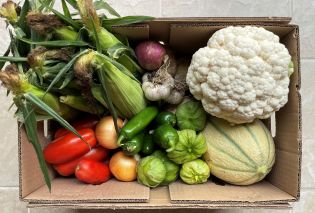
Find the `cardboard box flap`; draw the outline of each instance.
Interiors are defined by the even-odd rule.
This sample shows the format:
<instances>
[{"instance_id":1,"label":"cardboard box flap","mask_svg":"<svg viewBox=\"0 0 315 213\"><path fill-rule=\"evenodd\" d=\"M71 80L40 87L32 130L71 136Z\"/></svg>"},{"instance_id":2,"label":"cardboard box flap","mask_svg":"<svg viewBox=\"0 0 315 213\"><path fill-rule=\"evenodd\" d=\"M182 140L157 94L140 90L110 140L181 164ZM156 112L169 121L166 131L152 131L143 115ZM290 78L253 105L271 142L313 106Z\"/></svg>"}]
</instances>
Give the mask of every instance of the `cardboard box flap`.
<instances>
[{"instance_id":1,"label":"cardboard box flap","mask_svg":"<svg viewBox=\"0 0 315 213\"><path fill-rule=\"evenodd\" d=\"M268 181L277 187L289 193L298 199L300 195L301 171L302 141L301 107L301 97L299 91L301 85L300 82L300 77L301 73L300 70L299 39L299 33L297 25L292 27L294 27L292 31L282 38L282 41L288 49L294 63L294 72L290 77L288 101L285 106L276 113L276 136L274 139L276 147L276 159L274 167L269 176Z\"/></svg>"},{"instance_id":2,"label":"cardboard box flap","mask_svg":"<svg viewBox=\"0 0 315 213\"><path fill-rule=\"evenodd\" d=\"M296 154L283 150L278 150L277 148L276 153L276 159L275 164L272 171L269 175L267 179L271 184L295 197L295 201L299 198L300 186L300 174L299 170L300 162L300 158L298 154Z\"/></svg>"},{"instance_id":3,"label":"cardboard box flap","mask_svg":"<svg viewBox=\"0 0 315 213\"><path fill-rule=\"evenodd\" d=\"M188 185L178 181L174 183L169 186L171 202L174 203L205 203L228 202L234 203L237 202L250 203L254 202L271 203L281 203L293 201L296 199L289 194L277 188L271 184L265 181L260 182L249 186L235 186L228 184L222 186L209 181L207 183L195 185Z\"/></svg>"},{"instance_id":4,"label":"cardboard box flap","mask_svg":"<svg viewBox=\"0 0 315 213\"><path fill-rule=\"evenodd\" d=\"M200 210L223 208L244 208L242 207L251 208L272 208L277 209L290 208L290 205L287 203L276 203L278 204L270 203L211 203L213 204L207 203L171 203L168 186L151 189L150 196L150 201L141 203L97 203L93 202L85 203L77 203L70 202L66 203L56 203L52 204L44 203L36 203L32 202L27 206L31 208L46 207L46 208L53 207L63 208L88 209L105 209L124 210L128 209L128 213L132 209L139 210L137 209L146 210L158 210L165 209L172 210L172 213L177 212L179 213L183 211L183 209L190 209L190 211L200 212Z\"/></svg>"},{"instance_id":5,"label":"cardboard box flap","mask_svg":"<svg viewBox=\"0 0 315 213\"><path fill-rule=\"evenodd\" d=\"M143 203L119 203L119 205L116 205L108 203L87 203L82 204L78 203L56 204L48 204L28 203L26 208L34 208L38 209L45 208L56 208L79 209L92 209L113 210L117 213L124 213L128 210L128 213L138 213L140 209L142 213L161 213L161 209L166 213L181 213L189 211L191 213L206 213L213 212L209 209L224 209L238 210L240 211L244 209L252 209L256 211L269 209L271 210L269 211L283 209L288 210L293 209L291 205L287 203L269 204L253 204L247 203L246 205L242 204L233 204L235 203L227 204L182 204L162 205L160 206Z\"/></svg>"},{"instance_id":6,"label":"cardboard box flap","mask_svg":"<svg viewBox=\"0 0 315 213\"><path fill-rule=\"evenodd\" d=\"M253 25L258 26L255 22L251 23L250 22L246 23L225 23L217 24L209 23L179 24L171 24L170 29L169 43L171 47L175 49L179 52L188 54L192 54L202 47L206 46L207 42L212 35L214 33L218 30L228 26L236 25L238 26ZM295 26L289 25L273 25L266 23L261 23L258 25L274 33L280 37L280 38L284 37L290 33L291 31L295 29Z\"/></svg>"},{"instance_id":7,"label":"cardboard box flap","mask_svg":"<svg viewBox=\"0 0 315 213\"><path fill-rule=\"evenodd\" d=\"M162 18L157 18L153 20L156 22L172 22L181 23L185 22L204 23L208 22L217 23L237 22L264 23L274 23L289 24L293 18L289 17L164 17Z\"/></svg>"},{"instance_id":8,"label":"cardboard box flap","mask_svg":"<svg viewBox=\"0 0 315 213\"><path fill-rule=\"evenodd\" d=\"M20 172L19 179L19 193L20 199L22 199L29 194L44 185L45 183L38 161L36 153L33 146L28 140L24 126L21 127L20 122L18 125L20 128L18 130L19 156L18 154L19 160L19 174ZM37 132L38 137L41 142L43 147L48 144L50 140L44 136L44 123L39 121ZM50 174L51 179L55 178L54 177L54 173L50 166L48 166Z\"/></svg>"},{"instance_id":9,"label":"cardboard box flap","mask_svg":"<svg viewBox=\"0 0 315 213\"><path fill-rule=\"evenodd\" d=\"M118 34L127 36L128 38L129 39L135 41L147 40L149 37L149 25L147 24L135 24L133 25L117 26L113 26L113 32Z\"/></svg>"},{"instance_id":10,"label":"cardboard box flap","mask_svg":"<svg viewBox=\"0 0 315 213\"><path fill-rule=\"evenodd\" d=\"M46 186L42 186L37 190L24 198L24 201L30 202L49 203L66 203L70 202L74 203L81 202L79 203L94 202L109 202L113 203L124 202L148 202L150 195L150 189L136 182L122 182L112 179L103 184L99 185L95 185L83 184L74 178L57 178L52 181L52 188L50 194Z\"/></svg>"}]
</instances>

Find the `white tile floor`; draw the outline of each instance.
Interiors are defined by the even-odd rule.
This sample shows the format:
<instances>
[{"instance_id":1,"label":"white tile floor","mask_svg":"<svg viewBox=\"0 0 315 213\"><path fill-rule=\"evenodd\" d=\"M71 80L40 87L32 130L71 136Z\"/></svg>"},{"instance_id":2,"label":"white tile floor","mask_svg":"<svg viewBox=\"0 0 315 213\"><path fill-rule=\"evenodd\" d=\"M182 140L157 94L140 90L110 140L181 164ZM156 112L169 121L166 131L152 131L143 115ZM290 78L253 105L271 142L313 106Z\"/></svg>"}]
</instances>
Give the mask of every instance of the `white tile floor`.
<instances>
[{"instance_id":1,"label":"white tile floor","mask_svg":"<svg viewBox=\"0 0 315 213\"><path fill-rule=\"evenodd\" d=\"M123 15L149 15L158 17L163 16L171 17L178 16L276 16L293 16L293 22L300 25L302 69L302 79L303 135L303 153L302 192L301 201L295 205L293 209L279 210L215 210L210 212L220 212L227 213L234 212L238 213L242 212L247 213L253 212L266 213L270 212L281 213L297 212L306 213L310 213L315 212L315 139L313 135L315 131L315 92L315 82L313 78L313 70L315 66L315 0L127 0L107 0ZM28 211L23 203L19 202L18 197L17 148L16 127L16 123L12 116L13 110L9 113L7 110L10 104L10 99L6 97L4 89L0 89L0 133L1 137L0 148L0 213L7 213L27 212L36 213L52 213L56 212L61 213L87 212L91 213L102 212L95 210L81 210L55 209L51 210L47 209L32 209ZM8 36L5 32L5 24L0 20L0 28L1 32L0 41L0 53L4 52L8 44ZM5 0L0 0L1 4Z\"/></svg>"}]
</instances>

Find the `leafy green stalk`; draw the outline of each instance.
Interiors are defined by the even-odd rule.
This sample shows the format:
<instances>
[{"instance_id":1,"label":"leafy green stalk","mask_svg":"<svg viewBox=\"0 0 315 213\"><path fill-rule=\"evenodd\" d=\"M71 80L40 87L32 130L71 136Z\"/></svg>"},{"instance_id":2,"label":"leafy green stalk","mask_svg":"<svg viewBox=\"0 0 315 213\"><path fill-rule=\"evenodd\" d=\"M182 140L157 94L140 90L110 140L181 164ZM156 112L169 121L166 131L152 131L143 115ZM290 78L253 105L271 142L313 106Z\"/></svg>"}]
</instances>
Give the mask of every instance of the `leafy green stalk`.
<instances>
[{"instance_id":1,"label":"leafy green stalk","mask_svg":"<svg viewBox=\"0 0 315 213\"><path fill-rule=\"evenodd\" d=\"M107 28L111 28L113 26L118 26L134 24L143 22L153 20L154 18L155 17L147 16L124 16L126 17L121 17L117 18L109 19L106 18L102 20L102 26Z\"/></svg>"},{"instance_id":2,"label":"leafy green stalk","mask_svg":"<svg viewBox=\"0 0 315 213\"><path fill-rule=\"evenodd\" d=\"M89 44L85 42L81 41L62 40L44 41L34 41L24 38L16 38L19 39L19 40L29 44L33 44L41 46L50 47L61 47L74 46L81 47L88 46Z\"/></svg>"},{"instance_id":3,"label":"leafy green stalk","mask_svg":"<svg viewBox=\"0 0 315 213\"><path fill-rule=\"evenodd\" d=\"M20 100L19 102L18 100L18 106L20 110L21 110L23 114L25 127L27 135L29 141L33 146L35 150L39 163L41 169L47 186L49 190L50 192L51 190L51 181L50 179L48 170L47 165L44 158L41 145L38 138L37 131L37 123L36 116L33 109L32 105L28 101L24 100Z\"/></svg>"}]
</instances>

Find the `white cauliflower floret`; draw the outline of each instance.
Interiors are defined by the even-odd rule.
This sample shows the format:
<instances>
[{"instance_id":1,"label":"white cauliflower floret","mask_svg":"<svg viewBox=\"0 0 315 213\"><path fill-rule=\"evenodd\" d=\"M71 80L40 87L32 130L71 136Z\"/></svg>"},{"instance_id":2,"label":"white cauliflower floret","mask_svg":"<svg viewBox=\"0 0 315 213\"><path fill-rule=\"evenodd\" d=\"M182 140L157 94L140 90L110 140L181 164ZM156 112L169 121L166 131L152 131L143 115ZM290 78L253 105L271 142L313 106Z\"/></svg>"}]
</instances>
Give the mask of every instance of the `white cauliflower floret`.
<instances>
[{"instance_id":1,"label":"white cauliflower floret","mask_svg":"<svg viewBox=\"0 0 315 213\"><path fill-rule=\"evenodd\" d=\"M233 123L244 123L251 122L256 118L264 119L270 117L271 113L278 110L287 102L289 77L292 72L291 56L285 46L279 42L279 37L271 32L259 27L245 26L247 27L228 27L214 33L207 43L207 47L199 49L193 56L186 78L190 91L196 99L201 100L204 108L211 115L225 119Z\"/></svg>"}]
</instances>

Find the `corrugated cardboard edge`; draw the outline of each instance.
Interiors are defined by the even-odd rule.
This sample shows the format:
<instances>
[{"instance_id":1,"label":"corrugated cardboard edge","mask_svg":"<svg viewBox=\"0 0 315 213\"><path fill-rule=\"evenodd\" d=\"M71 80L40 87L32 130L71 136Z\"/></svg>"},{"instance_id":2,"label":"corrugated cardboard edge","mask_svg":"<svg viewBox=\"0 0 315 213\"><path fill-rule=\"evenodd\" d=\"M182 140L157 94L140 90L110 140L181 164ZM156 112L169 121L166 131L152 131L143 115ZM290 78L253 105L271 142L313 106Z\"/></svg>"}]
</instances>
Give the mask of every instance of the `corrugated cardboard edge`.
<instances>
[{"instance_id":1,"label":"corrugated cardboard edge","mask_svg":"<svg viewBox=\"0 0 315 213\"><path fill-rule=\"evenodd\" d=\"M39 207L69 208L82 209L80 208L89 209L111 209L115 210L122 209L140 209L144 210L165 209L173 210L180 209L206 209L229 208L271 208L275 209L290 208L290 204L286 203L272 204L242 203L234 204L205 204L183 203L185 204L177 203L174 204L170 202L170 198L168 192L168 187L162 187L156 188L151 190L150 195L150 203L119 203L119 205L111 203L83 203L51 204L31 203L27 206L32 207L38 208Z\"/></svg>"},{"instance_id":2,"label":"corrugated cardboard edge","mask_svg":"<svg viewBox=\"0 0 315 213\"><path fill-rule=\"evenodd\" d=\"M17 127L18 135L18 164L19 172L18 170L19 176L19 199L20 201L24 201L22 195L22 173L21 156L21 132L20 127L21 129L21 124L22 123L18 122L17 123L18 129Z\"/></svg>"},{"instance_id":3,"label":"corrugated cardboard edge","mask_svg":"<svg viewBox=\"0 0 315 213\"><path fill-rule=\"evenodd\" d=\"M175 21L178 22L214 22L218 23L223 22L246 22L251 23L255 22L274 23L282 23L287 24L291 22L292 18L290 17L166 17L156 18L155 17L154 21L169 22Z\"/></svg>"},{"instance_id":4,"label":"corrugated cardboard edge","mask_svg":"<svg viewBox=\"0 0 315 213\"><path fill-rule=\"evenodd\" d=\"M298 137L299 149L299 173L298 177L299 183L299 188L296 201L298 201L300 200L301 188L301 177L302 159L302 106L301 102L302 98L300 93L301 85L301 66L300 49L300 45L299 26L297 25L293 25L296 27L297 45L297 54L298 76L298 85L296 85L297 89L297 93L299 100L299 133Z\"/></svg>"},{"instance_id":5,"label":"corrugated cardboard edge","mask_svg":"<svg viewBox=\"0 0 315 213\"><path fill-rule=\"evenodd\" d=\"M118 199L120 200L114 199L98 199L80 200L70 200L72 201L66 200L39 200L41 201L34 199L23 199L22 201L30 203L45 204L50 204L54 205L59 204L67 204L71 203L75 204L79 204L98 203L107 203L119 205L122 203L146 203L149 201L146 199Z\"/></svg>"},{"instance_id":6,"label":"corrugated cardboard edge","mask_svg":"<svg viewBox=\"0 0 315 213\"><path fill-rule=\"evenodd\" d=\"M176 205L174 204L170 206L169 205L149 206L141 205L143 206L136 206L131 203L130 205L128 202L128 206L124 205L107 205L91 204L85 205L87 204L75 204L59 205L41 204L33 203L29 203L28 205L27 203L27 208L38 208L36 209L45 208L59 208L82 209L93 209L120 210L124 209L133 210L158 210L162 209L169 210L183 209L187 210L192 209L206 210L213 209L265 209L290 209L293 207L292 206L286 203L282 204L272 205L245 205L247 206L239 205L206 205L208 204L200 205L192 205L194 204L186 205L179 205L181 204Z\"/></svg>"}]
</instances>

